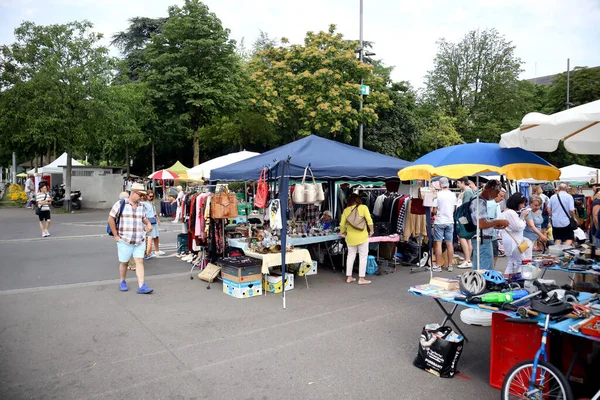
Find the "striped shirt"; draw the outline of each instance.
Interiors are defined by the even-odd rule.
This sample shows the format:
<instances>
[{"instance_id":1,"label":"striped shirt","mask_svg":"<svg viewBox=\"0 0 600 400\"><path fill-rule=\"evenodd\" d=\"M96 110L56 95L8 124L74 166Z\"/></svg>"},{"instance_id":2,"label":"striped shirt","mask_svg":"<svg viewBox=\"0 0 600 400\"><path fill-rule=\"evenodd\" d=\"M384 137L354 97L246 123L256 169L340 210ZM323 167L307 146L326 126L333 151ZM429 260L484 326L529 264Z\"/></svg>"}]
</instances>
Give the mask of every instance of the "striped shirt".
<instances>
[{"instance_id":1,"label":"striped shirt","mask_svg":"<svg viewBox=\"0 0 600 400\"><path fill-rule=\"evenodd\" d=\"M41 202L47 200L51 200L51 194L47 193L38 192L36 196L36 201L41 211L49 211L51 206L47 205L41 205Z\"/></svg>"},{"instance_id":2,"label":"striped shirt","mask_svg":"<svg viewBox=\"0 0 600 400\"><path fill-rule=\"evenodd\" d=\"M134 207L130 201L126 200L120 219L118 229L118 236L125 241L124 242L134 245L138 245L144 242L146 234L143 219L146 213L146 209L142 203L138 203L137 207ZM109 214L112 217L116 219L120 209L121 201L117 201L113 206Z\"/></svg>"}]
</instances>

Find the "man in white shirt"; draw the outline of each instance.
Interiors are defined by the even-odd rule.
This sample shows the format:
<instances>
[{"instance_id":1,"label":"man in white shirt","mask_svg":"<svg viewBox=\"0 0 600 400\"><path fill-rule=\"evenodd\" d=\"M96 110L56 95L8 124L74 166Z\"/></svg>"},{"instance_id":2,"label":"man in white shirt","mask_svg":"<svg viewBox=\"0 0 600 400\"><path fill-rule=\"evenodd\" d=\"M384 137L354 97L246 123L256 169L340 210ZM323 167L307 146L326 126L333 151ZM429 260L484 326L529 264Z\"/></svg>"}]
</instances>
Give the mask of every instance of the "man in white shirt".
<instances>
[{"instance_id":1,"label":"man in white shirt","mask_svg":"<svg viewBox=\"0 0 600 400\"><path fill-rule=\"evenodd\" d=\"M574 232L570 225L570 217L575 217L575 213L576 211L573 198L567 191L567 186L565 183L561 183L558 188L558 192L551 197L549 203L548 207L551 218L552 231L555 244L560 244L571 245L574 239Z\"/></svg>"},{"instance_id":2,"label":"man in white shirt","mask_svg":"<svg viewBox=\"0 0 600 400\"><path fill-rule=\"evenodd\" d=\"M443 189L437 193L437 199L434 200L434 205L433 212L435 216L434 223L434 240L436 260L437 266L433 266L433 270L439 272L441 269L443 261L442 254L442 241L446 242L447 254L447 267L449 272L453 271L452 262L454 255L453 239L454 233L454 212L457 200L455 195L449 189L449 182L446 177L442 177L439 181L440 187Z\"/></svg>"}]
</instances>

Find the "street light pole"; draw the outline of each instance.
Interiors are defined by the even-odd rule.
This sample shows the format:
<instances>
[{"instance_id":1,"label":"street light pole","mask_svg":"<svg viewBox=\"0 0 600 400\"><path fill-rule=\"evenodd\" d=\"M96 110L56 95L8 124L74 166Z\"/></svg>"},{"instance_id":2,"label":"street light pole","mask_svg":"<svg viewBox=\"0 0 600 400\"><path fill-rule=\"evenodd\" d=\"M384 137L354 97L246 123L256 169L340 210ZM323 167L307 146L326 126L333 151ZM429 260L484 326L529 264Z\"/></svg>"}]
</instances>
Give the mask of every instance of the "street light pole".
<instances>
[{"instance_id":1,"label":"street light pole","mask_svg":"<svg viewBox=\"0 0 600 400\"><path fill-rule=\"evenodd\" d=\"M363 54L364 50L363 43L363 0L360 0L360 31L359 35L360 45L360 50L359 57L361 64L363 61ZM359 129L359 148L363 148L363 123L361 122ZM359 112L363 109L363 94L361 93ZM361 77L360 83L362 88L363 82L363 78Z\"/></svg>"}]
</instances>

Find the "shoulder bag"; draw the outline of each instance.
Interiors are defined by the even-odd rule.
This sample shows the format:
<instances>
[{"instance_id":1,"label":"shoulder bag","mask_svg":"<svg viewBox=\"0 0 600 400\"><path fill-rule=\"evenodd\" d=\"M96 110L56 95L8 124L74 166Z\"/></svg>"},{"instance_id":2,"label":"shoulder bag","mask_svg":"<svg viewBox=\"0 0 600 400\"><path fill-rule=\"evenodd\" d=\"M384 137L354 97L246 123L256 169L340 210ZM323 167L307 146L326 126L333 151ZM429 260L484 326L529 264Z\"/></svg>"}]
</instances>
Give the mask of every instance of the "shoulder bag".
<instances>
[{"instance_id":1,"label":"shoulder bag","mask_svg":"<svg viewBox=\"0 0 600 400\"><path fill-rule=\"evenodd\" d=\"M577 222L565 208L561 200L560 192L556 194L562 209L569 219L569 226L572 230L576 230L578 228L578 224Z\"/></svg>"},{"instance_id":2,"label":"shoulder bag","mask_svg":"<svg viewBox=\"0 0 600 400\"><path fill-rule=\"evenodd\" d=\"M302 182L295 185L292 199L295 204L312 204L324 201L324 192L321 184L317 184L311 169L307 166L305 169ZM310 173L313 183L306 183L307 172L311 172Z\"/></svg>"},{"instance_id":3,"label":"shoulder bag","mask_svg":"<svg viewBox=\"0 0 600 400\"><path fill-rule=\"evenodd\" d=\"M358 206L355 206L354 208L346 219L347 223L351 225L353 227L358 230L364 230L366 227L366 221L364 217L359 214L358 210Z\"/></svg>"},{"instance_id":4,"label":"shoulder bag","mask_svg":"<svg viewBox=\"0 0 600 400\"><path fill-rule=\"evenodd\" d=\"M263 209L266 207L268 196L268 186L266 182L266 169L263 169L260 174L256 189L254 203L255 207Z\"/></svg>"},{"instance_id":5,"label":"shoulder bag","mask_svg":"<svg viewBox=\"0 0 600 400\"><path fill-rule=\"evenodd\" d=\"M522 254L529 249L529 245L524 239L520 244L512 235L507 229L506 232L513 240L516 243L520 253Z\"/></svg>"}]
</instances>

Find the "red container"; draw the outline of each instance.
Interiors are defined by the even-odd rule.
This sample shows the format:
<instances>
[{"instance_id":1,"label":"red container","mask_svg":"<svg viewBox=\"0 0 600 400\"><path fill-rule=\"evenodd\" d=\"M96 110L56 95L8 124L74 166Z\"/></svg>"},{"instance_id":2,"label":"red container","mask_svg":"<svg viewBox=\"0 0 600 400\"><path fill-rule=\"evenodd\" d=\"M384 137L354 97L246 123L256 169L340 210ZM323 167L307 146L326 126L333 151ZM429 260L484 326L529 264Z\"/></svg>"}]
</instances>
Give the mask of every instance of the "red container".
<instances>
[{"instance_id":1,"label":"red container","mask_svg":"<svg viewBox=\"0 0 600 400\"><path fill-rule=\"evenodd\" d=\"M542 332L540 326L531 324L522 324L506 322L505 320L508 316L500 312L495 312L492 316L491 345L490 366L490 385L495 388L501 389L506 374L513 366L522 361L533 359L541 344Z\"/></svg>"}]
</instances>

